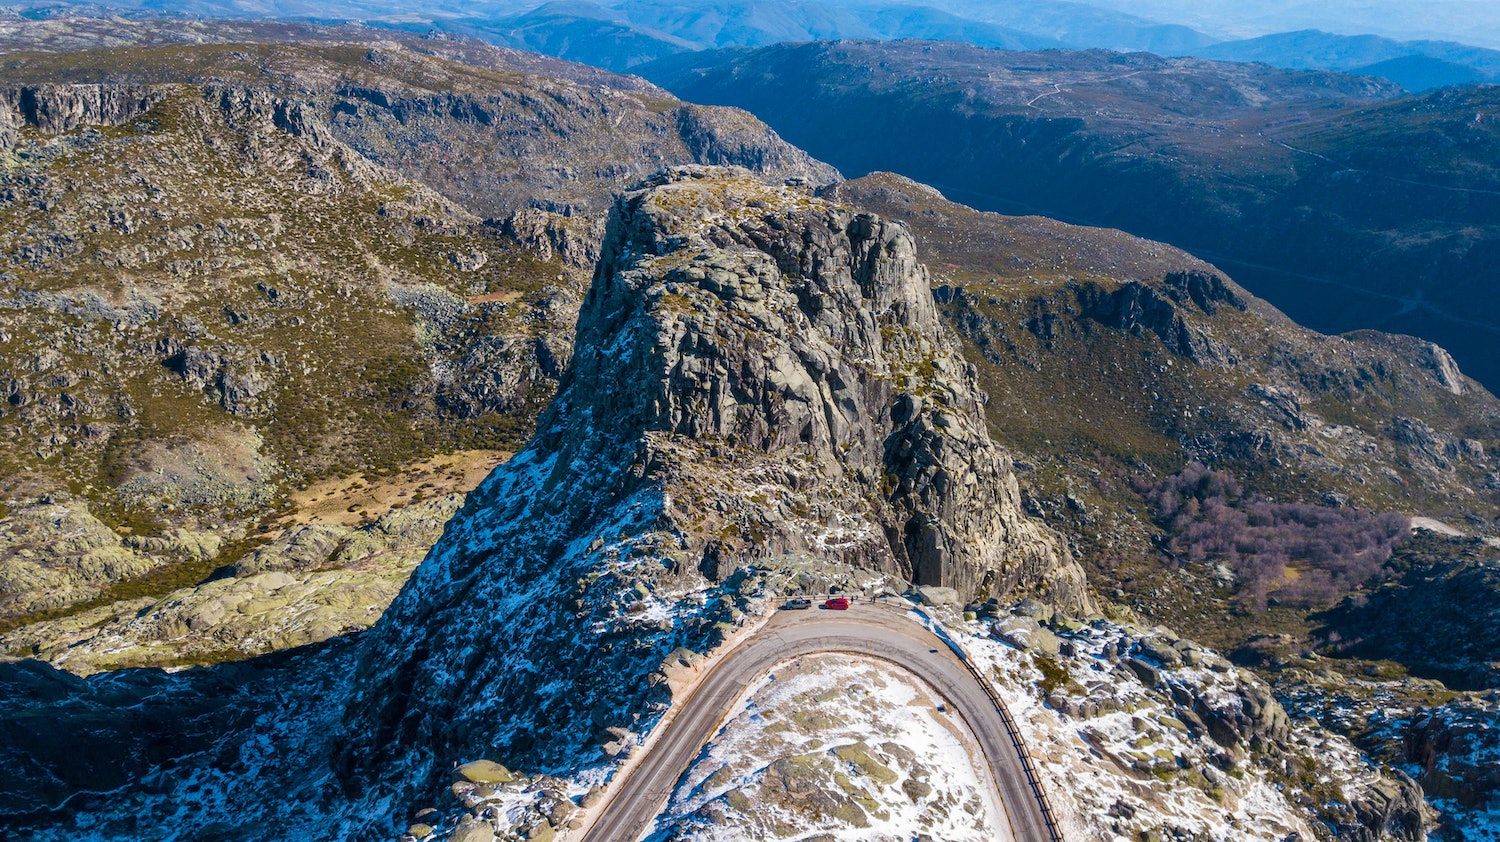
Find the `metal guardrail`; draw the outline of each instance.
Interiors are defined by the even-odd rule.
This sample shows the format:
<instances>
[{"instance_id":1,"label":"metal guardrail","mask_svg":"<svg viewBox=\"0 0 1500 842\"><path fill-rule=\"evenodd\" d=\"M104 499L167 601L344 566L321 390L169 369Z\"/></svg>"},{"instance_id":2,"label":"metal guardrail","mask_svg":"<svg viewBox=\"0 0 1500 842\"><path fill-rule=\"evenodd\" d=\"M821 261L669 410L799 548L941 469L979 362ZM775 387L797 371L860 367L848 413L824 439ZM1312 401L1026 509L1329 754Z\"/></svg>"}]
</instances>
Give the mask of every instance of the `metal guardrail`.
<instances>
[{"instance_id":1,"label":"metal guardrail","mask_svg":"<svg viewBox=\"0 0 1500 842\"><path fill-rule=\"evenodd\" d=\"M1022 739L1017 725L1003 702L985 677L965 657L964 664L981 684L1001 715L1019 756L1030 786L1037 801L1049 834L1054 842L1064 842L1057 818L1044 789L1042 789L1034 760L1028 748Z\"/></svg>"},{"instance_id":2,"label":"metal guardrail","mask_svg":"<svg viewBox=\"0 0 1500 842\"><path fill-rule=\"evenodd\" d=\"M1028 783L1037 802L1052 842L1064 842L1056 815L1041 784L1034 759L1024 741L1017 725L1004 702L986 677L982 675L959 644L945 633L937 633L937 620L919 609L912 609L928 620L930 631L958 655L967 670L983 689L999 713L1022 764Z\"/></svg>"}]
</instances>

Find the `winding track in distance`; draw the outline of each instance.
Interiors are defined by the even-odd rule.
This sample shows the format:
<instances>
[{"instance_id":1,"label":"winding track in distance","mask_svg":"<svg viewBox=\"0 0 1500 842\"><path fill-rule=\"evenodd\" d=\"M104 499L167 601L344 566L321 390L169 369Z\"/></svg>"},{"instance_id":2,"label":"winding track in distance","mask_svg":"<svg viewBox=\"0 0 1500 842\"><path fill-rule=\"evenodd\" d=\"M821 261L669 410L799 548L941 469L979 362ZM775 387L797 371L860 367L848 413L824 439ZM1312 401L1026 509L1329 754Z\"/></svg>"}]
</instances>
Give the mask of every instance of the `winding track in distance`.
<instances>
[{"instance_id":1,"label":"winding track in distance","mask_svg":"<svg viewBox=\"0 0 1500 842\"><path fill-rule=\"evenodd\" d=\"M712 666L638 762L610 785L592 826L580 837L585 842L632 842L644 835L678 780L750 685L779 664L802 656L825 653L850 653L881 659L912 672L935 690L966 724L984 756L1003 814L997 823L1009 825L1003 839L1018 842L1060 842L1019 737L998 698L942 640L899 610L858 602L849 612L783 611Z\"/></svg>"}]
</instances>

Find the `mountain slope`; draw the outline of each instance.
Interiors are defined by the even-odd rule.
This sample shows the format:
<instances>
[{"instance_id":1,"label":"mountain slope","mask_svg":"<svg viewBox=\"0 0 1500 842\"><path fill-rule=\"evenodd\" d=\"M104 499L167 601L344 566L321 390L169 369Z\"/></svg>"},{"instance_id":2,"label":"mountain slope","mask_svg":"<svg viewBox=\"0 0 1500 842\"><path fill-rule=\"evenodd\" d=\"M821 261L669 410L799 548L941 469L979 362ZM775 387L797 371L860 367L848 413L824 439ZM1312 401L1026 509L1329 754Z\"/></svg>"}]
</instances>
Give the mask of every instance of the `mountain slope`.
<instances>
[{"instance_id":1,"label":"mountain slope","mask_svg":"<svg viewBox=\"0 0 1500 842\"><path fill-rule=\"evenodd\" d=\"M46 329L54 349L103 361L85 377L41 353L13 355L27 390L6 409L24 435L122 370L161 423L107 458L58 438L51 460L16 449L19 483L44 478L0 518L8 570L60 556L111 575L144 555L196 572L186 589L18 630L4 642L81 672L130 664L212 662L313 643L312 649L175 674L126 669L81 682L28 659L0 664L4 821L46 839L170 832L231 838L315 825L336 836L393 835L413 821L474 835L559 830L658 720L677 676L783 594L925 582L940 617L984 660L1040 745L1076 835L1281 836L1322 821L1342 834L1416 838L1429 821L1416 786L1297 717L1313 714L1389 764L1401 739L1421 748L1410 769L1440 793L1483 799L1483 743L1447 741L1486 716L1483 700L1404 677L1448 669L1480 688L1494 680L1483 646L1443 647L1443 595L1493 588L1481 538L1415 560L1400 513L1440 517L1480 536L1496 530L1496 401L1430 342L1371 333L1325 338L1299 328L1198 259L1118 232L978 214L897 176L808 189L834 175L743 114L685 107L642 83L576 67L544 77L528 69L559 64L458 41L399 45L201 48L22 58L8 70L135 81L81 88L25 83L5 93L19 293L14 323ZM451 448L519 441L560 378L565 389L530 446L474 493ZM300 371L331 430L314 453L278 426ZM608 196L655 157L764 164L764 173L672 169L616 202ZM1258 680L1202 646L1150 625L1166 620L1272 675L1291 716ZM285 499L293 519L215 550L211 539ZM759 826L726 793L727 812L682 798L678 834L719 817ZM433 540L440 547L372 634L347 634L370 625ZM863 778L902 756L841 745ZM1381 648L1364 644L1385 610L1413 619ZM372 366L362 337L413 348L410 358ZM356 453L337 448L360 411L380 416ZM858 812L798 819L857 836L866 802ZM1365 692L1401 713L1383 724L1344 700ZM108 483L64 490L61 468L97 471ZM190 513L164 508L184 487L208 493ZM83 507L124 498L136 507L99 520ZM813 762L794 782L845 785ZM1365 155L1412 155L1396 134ZM1443 801L1451 829L1480 814ZM1263 519L1307 546L1266 541ZM470 473L505 455L466 452ZM229 195L250 223L210 207ZM380 514L402 492L430 499ZM1266 90L1237 78L1222 98ZM568 326L582 309L576 365ZM1352 590L1336 616L1311 615ZM333 344L294 320L333 329ZM1381 131L1378 109L1357 130Z\"/></svg>"},{"instance_id":2,"label":"mountain slope","mask_svg":"<svg viewBox=\"0 0 1500 842\"><path fill-rule=\"evenodd\" d=\"M378 522L394 506L467 490L469 468L522 441L572 354L568 339L599 237L589 219L554 215L530 206L600 207L621 182L669 161L743 161L777 178L831 179L832 171L786 145L745 114L685 106L636 81L609 87L442 59L388 44L170 46L76 54L11 54L0 95L6 299L0 318L6 514L3 585L5 628L87 607L129 620L151 599L239 570L254 599L225 615L208 596L168 600L191 605L151 634L180 640L179 657L241 651L232 629L258 605L286 617L287 576L326 578L327 568L380 566L382 597L358 590L331 625L325 614L297 622L320 638L372 622L432 537L424 516ZM5 640L8 653L54 649L80 631L72 626L50 640L32 632ZM299 547L247 567L245 556L277 541ZM513 54L482 48L496 67ZM419 180L427 179L468 208L439 195ZM86 627L101 631L107 618L93 615Z\"/></svg>"},{"instance_id":3,"label":"mountain slope","mask_svg":"<svg viewBox=\"0 0 1500 842\"><path fill-rule=\"evenodd\" d=\"M1084 551L1096 580L1149 617L1230 650L1258 632L1258 621L1274 626L1296 610L1290 604L1259 620L1247 620L1229 607L1202 613L1203 604L1231 598L1238 588L1221 586L1190 596L1182 590L1188 569L1195 589L1213 580L1212 563L1167 562L1181 574L1165 574L1151 509L1131 484L1176 473L1193 461L1210 464L1271 499L1431 516L1493 535L1500 527L1500 477L1496 477L1500 401L1453 369L1442 350L1414 339L1370 333L1328 338L1301 328L1190 255L1113 231L1080 228L1044 219L983 214L946 200L932 189L886 173L829 187L829 196L907 222L935 269L935 290L945 319L963 338L988 393L991 433L1033 467L1027 483L1048 513ZM1336 592L1310 607L1325 607L1343 595Z\"/></svg>"},{"instance_id":4,"label":"mountain slope","mask_svg":"<svg viewBox=\"0 0 1500 842\"><path fill-rule=\"evenodd\" d=\"M530 72L536 57L495 48L454 49L463 62L404 49L385 53L366 45L346 44L319 48L290 45L164 47L137 53L109 51L13 55L1 77L10 81L43 80L60 83L148 84L275 81L299 92L334 137L374 162L427 185L484 217L500 217L529 206L562 212L601 212L613 190L670 160L693 160L696 153L712 163L748 163L783 177L804 177L821 184L836 174L782 142L747 114L683 104L658 89L600 85L609 75L583 68L582 81ZM741 161L716 146L719 134L726 135L725 150L738 143L761 158ZM542 71L560 63L542 60Z\"/></svg>"},{"instance_id":5,"label":"mountain slope","mask_svg":"<svg viewBox=\"0 0 1500 842\"><path fill-rule=\"evenodd\" d=\"M1210 39L1186 27L1166 25L1073 2L1030 2L921 4L880 2L851 5L820 2L749 2L729 0L687 6L653 0L626 0L607 4L553 3L496 21L483 18L435 21L438 25L511 46L523 46L617 70L633 67L645 59L696 49L757 47L777 43L858 38L943 40L1004 49L1097 48L1182 53L1210 44Z\"/></svg>"},{"instance_id":6,"label":"mountain slope","mask_svg":"<svg viewBox=\"0 0 1500 842\"><path fill-rule=\"evenodd\" d=\"M1067 535L1099 590L1144 617L1225 651L1269 678L1293 716L1309 716L1355 741L1371 758L1400 768L1423 782L1442 811L1442 838L1481 839L1494 789L1480 769L1487 742L1446 740L1444 735L1478 730L1496 683L1487 606L1495 604L1495 535L1500 528L1499 401L1451 367L1441 349L1415 339L1367 332L1327 338L1298 327L1200 261L1164 245L1045 219L977 213L897 175L877 174L828 188L831 195L907 223L931 263L943 318L961 335L987 392L991 434L1017 456L1030 508ZM1474 538L1446 537L1426 529L1378 550L1349 539L1351 523L1367 536L1404 534L1380 511L1437 517ZM1277 523L1270 542L1251 523Z\"/></svg>"},{"instance_id":7,"label":"mountain slope","mask_svg":"<svg viewBox=\"0 0 1500 842\"><path fill-rule=\"evenodd\" d=\"M967 17L1045 36L1073 49L1106 49L1124 51L1147 51L1162 54L1176 54L1206 45L1214 40L1201 32L1166 19L1139 15L1133 9L1111 10L1089 2L1032 3L1021 0L950 0L945 7Z\"/></svg>"},{"instance_id":8,"label":"mountain slope","mask_svg":"<svg viewBox=\"0 0 1500 842\"><path fill-rule=\"evenodd\" d=\"M1409 90L1422 91L1438 88L1467 85L1495 81L1495 77L1486 74L1469 65L1423 56L1404 56L1362 66L1351 68L1349 72L1387 79Z\"/></svg>"},{"instance_id":9,"label":"mountain slope","mask_svg":"<svg viewBox=\"0 0 1500 842\"><path fill-rule=\"evenodd\" d=\"M1493 113L1500 88L1447 92L1388 102L1399 90L1363 77L1104 53L1013 54L951 45L862 42L772 47L750 53L663 60L641 72L690 99L744 106L851 176L878 170L900 172L978 207L1118 228L1183 247L1233 272L1243 284L1304 324L1331 334L1366 327L1418 335L1444 346L1481 383L1500 380L1491 346L1500 323L1484 280L1492 275L1496 184L1492 173Z\"/></svg>"}]
</instances>

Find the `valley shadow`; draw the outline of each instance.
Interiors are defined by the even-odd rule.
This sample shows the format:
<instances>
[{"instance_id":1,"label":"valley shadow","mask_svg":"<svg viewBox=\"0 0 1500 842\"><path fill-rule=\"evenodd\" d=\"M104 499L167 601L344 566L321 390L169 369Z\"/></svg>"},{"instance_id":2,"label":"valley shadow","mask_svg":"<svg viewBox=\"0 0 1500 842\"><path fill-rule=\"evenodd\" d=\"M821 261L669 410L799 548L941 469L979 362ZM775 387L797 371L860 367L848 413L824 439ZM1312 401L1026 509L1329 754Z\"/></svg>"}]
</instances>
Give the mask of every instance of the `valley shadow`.
<instances>
[{"instance_id":1,"label":"valley shadow","mask_svg":"<svg viewBox=\"0 0 1500 842\"><path fill-rule=\"evenodd\" d=\"M350 668L362 631L315 644L247 659L168 672L159 668L127 668L81 678L38 660L24 659L0 663L0 795L0 826L15 831L57 829L79 813L96 811L111 804L146 800L176 791L184 779L244 773L242 751L252 740L269 738L263 726L272 718L293 718L315 708L319 696L327 698Z\"/></svg>"},{"instance_id":2,"label":"valley shadow","mask_svg":"<svg viewBox=\"0 0 1500 842\"><path fill-rule=\"evenodd\" d=\"M1309 617L1317 626L1312 636L1316 651L1325 656L1395 662L1415 677L1440 681L1448 688L1461 691L1479 691L1500 688L1500 663L1495 660L1500 648L1500 562L1483 558L1456 557L1413 565L1392 580L1370 592L1346 596L1337 606ZM1473 539L1452 539L1448 542L1482 549L1483 543Z\"/></svg>"}]
</instances>

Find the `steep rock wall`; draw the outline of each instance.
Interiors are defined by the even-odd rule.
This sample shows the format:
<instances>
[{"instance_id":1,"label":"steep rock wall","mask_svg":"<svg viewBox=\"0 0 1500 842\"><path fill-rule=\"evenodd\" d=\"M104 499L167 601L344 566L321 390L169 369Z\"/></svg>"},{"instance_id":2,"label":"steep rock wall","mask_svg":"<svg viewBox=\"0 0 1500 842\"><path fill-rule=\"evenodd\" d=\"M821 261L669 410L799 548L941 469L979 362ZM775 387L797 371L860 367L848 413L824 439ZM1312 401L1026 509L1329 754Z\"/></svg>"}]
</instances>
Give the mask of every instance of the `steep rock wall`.
<instances>
[{"instance_id":1,"label":"steep rock wall","mask_svg":"<svg viewBox=\"0 0 1500 842\"><path fill-rule=\"evenodd\" d=\"M574 363L531 445L478 488L376 629L361 660L336 763L346 787L366 798L437 785L447 761L494 755L550 772L598 761L590 746L619 740L599 734L649 728L669 697L661 667L679 647L707 650L741 619L742 597L765 571L790 568L855 587L880 578L956 587L968 595L1039 595L1080 614L1093 609L1081 572L1048 529L1024 517L1006 456L988 440L972 375L938 321L926 278L905 228L816 199L795 188L770 188L741 170L694 167L668 171L616 201L597 271L580 318Z\"/></svg>"}]
</instances>

